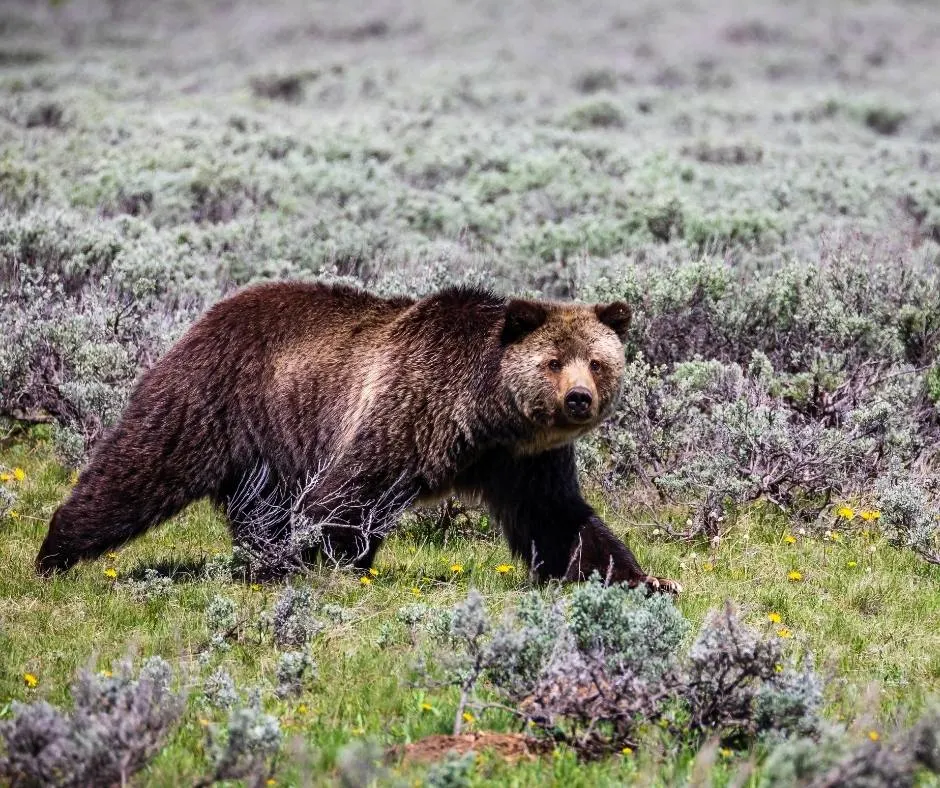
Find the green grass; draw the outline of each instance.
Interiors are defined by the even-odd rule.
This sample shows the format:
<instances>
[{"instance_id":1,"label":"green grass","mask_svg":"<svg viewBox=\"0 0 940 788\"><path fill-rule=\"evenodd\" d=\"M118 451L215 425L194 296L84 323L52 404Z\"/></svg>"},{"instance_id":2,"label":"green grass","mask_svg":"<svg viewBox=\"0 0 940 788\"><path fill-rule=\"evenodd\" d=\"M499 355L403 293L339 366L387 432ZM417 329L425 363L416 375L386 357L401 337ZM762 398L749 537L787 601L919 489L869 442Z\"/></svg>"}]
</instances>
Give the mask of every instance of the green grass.
<instances>
[{"instance_id":1,"label":"green grass","mask_svg":"<svg viewBox=\"0 0 940 788\"><path fill-rule=\"evenodd\" d=\"M500 575L494 567L512 560L503 544L494 538L455 538L443 546L411 530L399 532L380 552L374 582L365 586L352 574L321 570L304 579L317 595L354 613L351 623L332 626L314 639L312 652L319 666L319 680L299 698L284 702L272 696L277 649L249 627L229 651L203 667L195 658L209 640L203 614L208 601L220 593L237 601L240 615L252 621L272 606L280 587L204 580L195 569L202 561L231 549L223 518L207 504L198 505L109 558L84 564L64 576L42 581L33 573L32 562L52 511L70 487L68 474L56 463L47 440L33 435L0 449L0 465L25 470L25 480L8 482L17 495L16 516L4 519L0 556L0 707L8 717L12 700L44 699L67 705L71 681L80 667L103 669L129 652L167 657L191 693L183 725L137 783L144 785L179 785L206 773L205 722L223 722L225 716L200 704L198 685L220 663L234 676L241 691L256 685L264 691L266 709L280 719L289 743L278 773L279 784L315 784L329 780L339 749L357 737L372 738L386 747L449 731L457 699L451 692L416 689L406 681L417 651L394 614L417 597L435 607L449 607L476 586L494 611L511 604L530 586L521 569ZM912 721L940 688L940 575L909 552L892 549L872 528L867 536L855 522L839 529L840 541L799 536L787 545L788 524L777 513L754 511L742 515L716 550L654 535L655 524L622 525L628 518L604 511L651 571L678 579L686 589L677 603L696 628L708 612L731 599L750 623L768 632L789 629L788 648L813 652L818 667L828 678L826 713L862 735L873 728L886 734ZM688 778L696 752L652 738L637 754L583 764L563 748L535 763L509 764L484 755L474 770L475 785L612 785L627 782L670 784ZM136 603L120 580L147 567L176 566L176 581L168 598ZM710 768L716 784L726 783L750 755L738 752ZM481 730L515 730L508 715L484 711L474 725ZM421 767L395 769L409 779L421 779ZM394 627L389 643L378 645L383 623ZM39 677L37 688L26 688L24 673ZM791 569L803 574L798 583L787 579ZM118 570L117 581L104 575L108 567ZM771 612L780 614L781 625L767 620ZM462 573L451 572L452 563L462 564Z\"/></svg>"}]
</instances>

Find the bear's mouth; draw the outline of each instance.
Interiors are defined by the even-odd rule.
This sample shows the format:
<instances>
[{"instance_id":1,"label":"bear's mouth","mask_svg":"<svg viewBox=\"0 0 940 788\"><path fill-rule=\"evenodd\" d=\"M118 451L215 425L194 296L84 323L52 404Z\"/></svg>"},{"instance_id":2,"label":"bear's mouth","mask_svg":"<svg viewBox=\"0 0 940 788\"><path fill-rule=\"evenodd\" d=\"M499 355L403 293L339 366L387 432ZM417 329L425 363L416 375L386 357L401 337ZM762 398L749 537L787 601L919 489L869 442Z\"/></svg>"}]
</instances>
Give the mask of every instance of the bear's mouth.
<instances>
[{"instance_id":1,"label":"bear's mouth","mask_svg":"<svg viewBox=\"0 0 940 788\"><path fill-rule=\"evenodd\" d=\"M589 412L583 415L563 413L558 420L558 427L580 428L594 424L596 420L596 414Z\"/></svg>"},{"instance_id":2,"label":"bear's mouth","mask_svg":"<svg viewBox=\"0 0 940 788\"><path fill-rule=\"evenodd\" d=\"M519 454L538 454L571 443L591 431L594 425L569 425L553 425L539 430L530 439L518 442L513 447L515 452Z\"/></svg>"}]
</instances>

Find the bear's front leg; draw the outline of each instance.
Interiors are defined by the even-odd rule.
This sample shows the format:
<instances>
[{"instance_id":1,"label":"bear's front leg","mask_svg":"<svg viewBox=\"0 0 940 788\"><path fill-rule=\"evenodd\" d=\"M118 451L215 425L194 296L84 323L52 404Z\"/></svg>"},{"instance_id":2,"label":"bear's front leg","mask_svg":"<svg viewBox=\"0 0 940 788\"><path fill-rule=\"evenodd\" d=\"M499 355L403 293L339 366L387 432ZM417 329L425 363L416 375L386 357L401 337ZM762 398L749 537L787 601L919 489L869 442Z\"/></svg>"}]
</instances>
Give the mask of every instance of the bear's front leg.
<instances>
[{"instance_id":1,"label":"bear's front leg","mask_svg":"<svg viewBox=\"0 0 940 788\"><path fill-rule=\"evenodd\" d=\"M646 574L640 567L635 557L629 549L609 528L597 515L593 513L579 530L570 554L568 566L564 579L568 581L578 581L585 580L596 570L608 583L625 582L632 586L643 584L655 591L664 591L675 594L681 593L681 586L675 581Z\"/></svg>"},{"instance_id":2,"label":"bear's front leg","mask_svg":"<svg viewBox=\"0 0 940 788\"><path fill-rule=\"evenodd\" d=\"M677 593L681 588L673 581L653 577L643 570L630 550L603 522L580 494L573 448L569 445L534 455L512 455L508 451L492 452L461 477L459 486L480 494L494 517L500 525L514 554L524 558L540 579L585 580L595 571L610 582L624 582L634 586L644 584L653 590Z\"/></svg>"}]
</instances>

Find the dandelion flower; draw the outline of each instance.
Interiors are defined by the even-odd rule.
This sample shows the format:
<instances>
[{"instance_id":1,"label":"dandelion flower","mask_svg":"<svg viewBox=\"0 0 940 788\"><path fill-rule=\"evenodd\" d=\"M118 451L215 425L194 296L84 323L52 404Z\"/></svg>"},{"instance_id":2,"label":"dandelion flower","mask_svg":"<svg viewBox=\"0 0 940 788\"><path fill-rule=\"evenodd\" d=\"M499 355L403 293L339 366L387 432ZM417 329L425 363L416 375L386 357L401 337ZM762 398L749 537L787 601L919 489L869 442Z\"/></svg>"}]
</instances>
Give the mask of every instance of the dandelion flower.
<instances>
[{"instance_id":1,"label":"dandelion flower","mask_svg":"<svg viewBox=\"0 0 940 788\"><path fill-rule=\"evenodd\" d=\"M249 586L252 591L260 591L263 589L262 588L261 584L257 583L253 583Z\"/></svg>"},{"instance_id":2,"label":"dandelion flower","mask_svg":"<svg viewBox=\"0 0 940 788\"><path fill-rule=\"evenodd\" d=\"M377 577L379 574L378 570L374 568L370 568L368 573L374 577Z\"/></svg>"},{"instance_id":3,"label":"dandelion flower","mask_svg":"<svg viewBox=\"0 0 940 788\"><path fill-rule=\"evenodd\" d=\"M10 510L8 513L9 517L14 520L19 518L20 516L19 512L15 510Z\"/></svg>"},{"instance_id":4,"label":"dandelion flower","mask_svg":"<svg viewBox=\"0 0 940 788\"><path fill-rule=\"evenodd\" d=\"M450 570L455 574L459 574L463 572L463 565L455 563L450 566Z\"/></svg>"},{"instance_id":5,"label":"dandelion flower","mask_svg":"<svg viewBox=\"0 0 940 788\"><path fill-rule=\"evenodd\" d=\"M300 704L297 709L297 713L302 714L306 714L308 710L306 704Z\"/></svg>"},{"instance_id":6,"label":"dandelion flower","mask_svg":"<svg viewBox=\"0 0 940 788\"><path fill-rule=\"evenodd\" d=\"M433 706L427 702L423 702L420 707L422 711L428 712L433 711Z\"/></svg>"},{"instance_id":7,"label":"dandelion flower","mask_svg":"<svg viewBox=\"0 0 940 788\"><path fill-rule=\"evenodd\" d=\"M16 467L13 471L13 476L17 482L21 482L25 480L26 476L25 472L21 467Z\"/></svg>"},{"instance_id":8,"label":"dandelion flower","mask_svg":"<svg viewBox=\"0 0 940 788\"><path fill-rule=\"evenodd\" d=\"M771 623L778 624L782 623L782 618L779 613L775 612L770 612L767 617Z\"/></svg>"},{"instance_id":9,"label":"dandelion flower","mask_svg":"<svg viewBox=\"0 0 940 788\"><path fill-rule=\"evenodd\" d=\"M5 472L0 474L0 482L6 483L11 481L13 477L11 473Z\"/></svg>"},{"instance_id":10,"label":"dandelion flower","mask_svg":"<svg viewBox=\"0 0 940 788\"><path fill-rule=\"evenodd\" d=\"M730 758L732 755L732 750L728 748L722 748L718 751L722 758Z\"/></svg>"},{"instance_id":11,"label":"dandelion flower","mask_svg":"<svg viewBox=\"0 0 940 788\"><path fill-rule=\"evenodd\" d=\"M797 570L792 570L788 573L787 577L790 582L798 582L802 580L803 576L801 572Z\"/></svg>"},{"instance_id":12,"label":"dandelion flower","mask_svg":"<svg viewBox=\"0 0 940 788\"><path fill-rule=\"evenodd\" d=\"M851 569L857 567L857 562L853 560L849 560L846 564L847 568Z\"/></svg>"},{"instance_id":13,"label":"dandelion flower","mask_svg":"<svg viewBox=\"0 0 940 788\"><path fill-rule=\"evenodd\" d=\"M709 572L714 570L714 564L711 562L704 562L702 566L702 568L705 572Z\"/></svg>"},{"instance_id":14,"label":"dandelion flower","mask_svg":"<svg viewBox=\"0 0 940 788\"><path fill-rule=\"evenodd\" d=\"M843 519L850 520L854 518L855 514L854 510L850 506L844 505L837 510L837 515Z\"/></svg>"},{"instance_id":15,"label":"dandelion flower","mask_svg":"<svg viewBox=\"0 0 940 788\"><path fill-rule=\"evenodd\" d=\"M413 587L411 588L411 592L415 597L421 596L422 593L419 587Z\"/></svg>"},{"instance_id":16,"label":"dandelion flower","mask_svg":"<svg viewBox=\"0 0 940 788\"><path fill-rule=\"evenodd\" d=\"M103 572L104 576L112 580L117 578L118 574L117 570L112 567L107 567Z\"/></svg>"},{"instance_id":17,"label":"dandelion flower","mask_svg":"<svg viewBox=\"0 0 940 788\"><path fill-rule=\"evenodd\" d=\"M875 742L879 741L880 737L879 731L874 730L868 731L868 737L871 741Z\"/></svg>"},{"instance_id":18,"label":"dandelion flower","mask_svg":"<svg viewBox=\"0 0 940 788\"><path fill-rule=\"evenodd\" d=\"M775 663L774 668L775 673L779 674L783 672L784 668L782 667L784 666L779 663Z\"/></svg>"},{"instance_id":19,"label":"dandelion flower","mask_svg":"<svg viewBox=\"0 0 940 788\"><path fill-rule=\"evenodd\" d=\"M514 570L514 566L505 563L498 565L495 569L495 571L500 574L506 574Z\"/></svg>"},{"instance_id":20,"label":"dandelion flower","mask_svg":"<svg viewBox=\"0 0 940 788\"><path fill-rule=\"evenodd\" d=\"M266 782L266 786L275 786L278 784L277 783L276 779L272 778L268 778Z\"/></svg>"},{"instance_id":21,"label":"dandelion flower","mask_svg":"<svg viewBox=\"0 0 940 788\"><path fill-rule=\"evenodd\" d=\"M364 576L360 578L360 582L363 586L367 586L371 584L372 582L371 578L367 577L368 576Z\"/></svg>"},{"instance_id":22,"label":"dandelion flower","mask_svg":"<svg viewBox=\"0 0 940 788\"><path fill-rule=\"evenodd\" d=\"M31 673L25 673L23 676L24 682L27 688L33 689L38 686L39 680L37 676Z\"/></svg>"},{"instance_id":23,"label":"dandelion flower","mask_svg":"<svg viewBox=\"0 0 940 788\"><path fill-rule=\"evenodd\" d=\"M777 632L778 637L786 639L792 637L792 631L785 627L781 627Z\"/></svg>"},{"instance_id":24,"label":"dandelion flower","mask_svg":"<svg viewBox=\"0 0 940 788\"><path fill-rule=\"evenodd\" d=\"M107 554L106 552L106 557L110 560L115 560L118 558L118 554L115 552L108 552Z\"/></svg>"},{"instance_id":25,"label":"dandelion flower","mask_svg":"<svg viewBox=\"0 0 940 788\"><path fill-rule=\"evenodd\" d=\"M791 534L787 534L784 538L783 540L785 544L790 545L794 544L796 542L796 538L792 535Z\"/></svg>"},{"instance_id":26,"label":"dandelion flower","mask_svg":"<svg viewBox=\"0 0 940 788\"><path fill-rule=\"evenodd\" d=\"M629 756L633 754L633 750L630 746L626 746L622 748L622 754L626 756Z\"/></svg>"},{"instance_id":27,"label":"dandelion flower","mask_svg":"<svg viewBox=\"0 0 940 788\"><path fill-rule=\"evenodd\" d=\"M864 521L868 522L880 519L881 515L880 511L874 510L864 510L860 512L860 516Z\"/></svg>"},{"instance_id":28,"label":"dandelion flower","mask_svg":"<svg viewBox=\"0 0 940 788\"><path fill-rule=\"evenodd\" d=\"M473 714L469 712L463 712L462 718L466 723L471 724L475 723L475 718Z\"/></svg>"}]
</instances>

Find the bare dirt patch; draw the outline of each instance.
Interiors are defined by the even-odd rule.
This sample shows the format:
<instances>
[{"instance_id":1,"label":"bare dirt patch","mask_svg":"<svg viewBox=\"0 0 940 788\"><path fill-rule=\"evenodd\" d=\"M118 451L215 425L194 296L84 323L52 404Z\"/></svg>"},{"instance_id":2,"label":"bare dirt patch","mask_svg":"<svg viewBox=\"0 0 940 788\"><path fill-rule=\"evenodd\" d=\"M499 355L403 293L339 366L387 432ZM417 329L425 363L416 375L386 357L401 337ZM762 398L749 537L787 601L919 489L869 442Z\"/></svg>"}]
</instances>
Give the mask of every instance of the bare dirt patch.
<instances>
[{"instance_id":1,"label":"bare dirt patch","mask_svg":"<svg viewBox=\"0 0 940 788\"><path fill-rule=\"evenodd\" d=\"M495 753L507 761L516 762L524 760L531 761L551 751L553 745L550 741L538 739L519 733L473 732L456 735L433 735L412 743L391 748L388 754L392 760L401 760L402 764L428 763L442 760L451 752L461 756L471 751L480 752L485 750Z\"/></svg>"}]
</instances>

